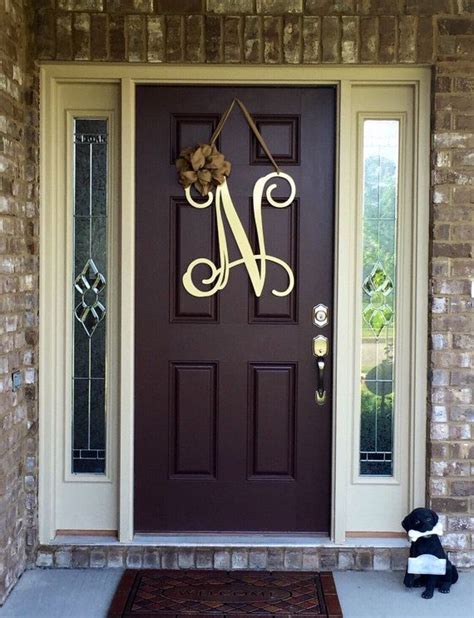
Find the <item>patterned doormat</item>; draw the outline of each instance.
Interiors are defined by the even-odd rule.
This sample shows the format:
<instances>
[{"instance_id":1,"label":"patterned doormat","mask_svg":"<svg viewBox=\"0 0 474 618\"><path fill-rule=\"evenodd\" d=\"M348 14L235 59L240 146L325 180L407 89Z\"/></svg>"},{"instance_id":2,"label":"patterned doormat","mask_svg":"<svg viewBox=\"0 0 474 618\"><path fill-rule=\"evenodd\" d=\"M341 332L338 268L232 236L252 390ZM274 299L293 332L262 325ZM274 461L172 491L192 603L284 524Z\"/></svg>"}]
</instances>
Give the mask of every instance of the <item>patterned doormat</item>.
<instances>
[{"instance_id":1,"label":"patterned doormat","mask_svg":"<svg viewBox=\"0 0 474 618\"><path fill-rule=\"evenodd\" d=\"M108 614L109 618L143 618L159 616L169 618L177 618L183 616L205 616L209 618L229 616L242 618L246 616L307 617L322 616L328 618L341 618L342 614L332 574L328 572L316 573L235 571L231 572L184 570L179 571L163 570L126 570L115 594Z\"/></svg>"}]
</instances>

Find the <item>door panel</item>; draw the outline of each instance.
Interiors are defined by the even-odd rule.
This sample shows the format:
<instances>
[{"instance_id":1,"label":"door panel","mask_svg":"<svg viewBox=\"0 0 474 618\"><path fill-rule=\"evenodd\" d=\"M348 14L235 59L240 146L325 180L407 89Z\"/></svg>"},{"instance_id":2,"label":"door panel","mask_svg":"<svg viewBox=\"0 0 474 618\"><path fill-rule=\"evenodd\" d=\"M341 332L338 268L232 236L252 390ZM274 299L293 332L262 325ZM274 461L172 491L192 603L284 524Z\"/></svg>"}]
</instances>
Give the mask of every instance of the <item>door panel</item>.
<instances>
[{"instance_id":1,"label":"door panel","mask_svg":"<svg viewBox=\"0 0 474 618\"><path fill-rule=\"evenodd\" d=\"M216 431L217 409L217 387L218 383L217 368L216 363L171 363L170 406L170 439L169 446L170 460L169 464L170 478L192 479L199 478L215 479L216 469ZM198 418L200 423L195 423Z\"/></svg>"},{"instance_id":2,"label":"door panel","mask_svg":"<svg viewBox=\"0 0 474 618\"><path fill-rule=\"evenodd\" d=\"M249 420L248 433L249 440L248 445L248 479L279 479L286 478L294 481L295 464L294 457L296 451L295 438L296 408L296 364L267 364L249 363L248 392L249 399L248 416Z\"/></svg>"},{"instance_id":3,"label":"door panel","mask_svg":"<svg viewBox=\"0 0 474 618\"><path fill-rule=\"evenodd\" d=\"M180 87L142 86L137 88L136 252L135 529L142 532L193 531L328 532L330 515L331 401L320 407L315 404L316 371L311 339L318 334L327 335L331 351L331 323L321 330L312 324L312 307L321 301L331 309L333 293L333 222L334 216L335 92L333 88ZM235 96L247 105L278 163L296 182L296 198L286 209L263 203L263 221L267 253L288 262L295 275L295 287L288 297L273 296L272 289L285 289L288 279L282 268L270 261L262 295L257 299L244 265L231 268L228 285L214 296L196 299L184 289L181 278L191 261L205 256L218 264L218 241L213 206L200 210L187 204L173 164L181 149L209 140L220 116ZM219 139L218 148L233 165L228 185L239 216L255 251L257 242L252 210L252 189L257 179L273 170L238 109L233 111ZM226 229L230 261L241 257L228 225ZM288 196L288 185L277 180L276 198ZM331 361L327 358L326 389L331 390ZM208 274L205 267L192 278L197 282Z\"/></svg>"}]
</instances>

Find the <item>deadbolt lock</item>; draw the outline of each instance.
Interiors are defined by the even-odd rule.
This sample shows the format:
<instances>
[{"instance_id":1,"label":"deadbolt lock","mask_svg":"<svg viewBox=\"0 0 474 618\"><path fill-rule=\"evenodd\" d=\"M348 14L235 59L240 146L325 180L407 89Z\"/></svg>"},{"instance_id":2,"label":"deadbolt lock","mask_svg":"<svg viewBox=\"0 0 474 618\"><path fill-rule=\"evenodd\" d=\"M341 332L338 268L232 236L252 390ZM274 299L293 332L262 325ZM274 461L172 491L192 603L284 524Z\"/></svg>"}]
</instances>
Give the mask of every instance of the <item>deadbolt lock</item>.
<instances>
[{"instance_id":1,"label":"deadbolt lock","mask_svg":"<svg viewBox=\"0 0 474 618\"><path fill-rule=\"evenodd\" d=\"M325 357L328 353L328 338L323 335L319 335L313 338L313 353L317 358L321 358Z\"/></svg>"},{"instance_id":2,"label":"deadbolt lock","mask_svg":"<svg viewBox=\"0 0 474 618\"><path fill-rule=\"evenodd\" d=\"M323 304L317 304L313 309L313 324L320 328L325 327L328 323L328 307Z\"/></svg>"}]
</instances>

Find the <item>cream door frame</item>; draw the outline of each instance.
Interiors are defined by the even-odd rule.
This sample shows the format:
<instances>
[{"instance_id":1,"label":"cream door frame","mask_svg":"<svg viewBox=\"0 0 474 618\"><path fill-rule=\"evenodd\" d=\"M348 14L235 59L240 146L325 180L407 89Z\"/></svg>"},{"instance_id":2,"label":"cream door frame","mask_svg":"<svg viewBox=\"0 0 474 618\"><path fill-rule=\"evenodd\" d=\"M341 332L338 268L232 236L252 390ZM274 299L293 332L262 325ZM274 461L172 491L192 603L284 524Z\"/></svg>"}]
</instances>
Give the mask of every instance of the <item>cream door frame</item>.
<instances>
[{"instance_id":1,"label":"cream door frame","mask_svg":"<svg viewBox=\"0 0 474 618\"><path fill-rule=\"evenodd\" d=\"M425 482L428 280L430 70L426 67L310 66L147 65L91 63L48 63L41 66L41 179L47 178L56 155L57 145L50 139L57 99L57 85L65 83L118 83L121 90L121 227L120 246L121 272L120 294L119 461L119 542L133 542L134 363L134 261L135 251L134 196L135 85L140 84L174 84L337 85L339 93L338 144L350 145L353 126L351 111L351 88L355 85L379 85L404 84L413 86L415 102L415 121L413 219L413 293L410 306L413 333L409 387L411 395L409 461L409 507L424 503ZM347 487L350 482L353 441L349 429L357 394L354 387L356 383L350 355L346 354L347 342L354 341L354 312L356 293L351 255L354 248L355 196L351 181L351 148L338 146L336 216L334 326L335 339L333 413L331 537L335 543L344 543L348 522ZM54 242L49 244L51 216L58 207L52 183L41 182L40 226L41 230L40 320L39 449L40 480L39 489L40 543L53 542L56 529L54 514L54 436L57 389L65 386L56 384L54 371L47 362L59 341L58 329L46 319L49 294L56 292L53 284L46 275L48 267L56 258Z\"/></svg>"}]
</instances>

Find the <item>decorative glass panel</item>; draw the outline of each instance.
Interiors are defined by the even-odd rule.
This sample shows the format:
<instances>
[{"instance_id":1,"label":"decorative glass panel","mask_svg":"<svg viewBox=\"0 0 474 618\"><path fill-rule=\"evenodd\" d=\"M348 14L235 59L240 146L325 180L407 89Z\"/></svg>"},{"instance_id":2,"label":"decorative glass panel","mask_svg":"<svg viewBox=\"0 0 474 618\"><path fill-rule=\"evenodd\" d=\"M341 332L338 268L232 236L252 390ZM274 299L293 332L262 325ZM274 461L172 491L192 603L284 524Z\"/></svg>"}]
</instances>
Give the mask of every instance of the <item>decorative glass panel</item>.
<instances>
[{"instance_id":1,"label":"decorative glass panel","mask_svg":"<svg viewBox=\"0 0 474 618\"><path fill-rule=\"evenodd\" d=\"M360 475L392 476L393 472L394 361L396 317L396 255L399 145L399 120L365 120L363 126L363 269L361 281L362 307L361 378Z\"/></svg>"},{"instance_id":2,"label":"decorative glass panel","mask_svg":"<svg viewBox=\"0 0 474 618\"><path fill-rule=\"evenodd\" d=\"M74 124L74 264L73 287L74 300L73 321L74 340L73 345L73 386L72 473L105 474L105 445L106 441L105 410L106 327L107 305L106 299L107 257L107 119L76 118Z\"/></svg>"}]
</instances>

